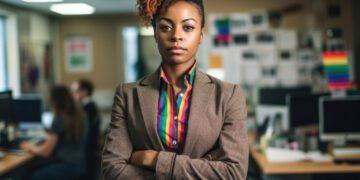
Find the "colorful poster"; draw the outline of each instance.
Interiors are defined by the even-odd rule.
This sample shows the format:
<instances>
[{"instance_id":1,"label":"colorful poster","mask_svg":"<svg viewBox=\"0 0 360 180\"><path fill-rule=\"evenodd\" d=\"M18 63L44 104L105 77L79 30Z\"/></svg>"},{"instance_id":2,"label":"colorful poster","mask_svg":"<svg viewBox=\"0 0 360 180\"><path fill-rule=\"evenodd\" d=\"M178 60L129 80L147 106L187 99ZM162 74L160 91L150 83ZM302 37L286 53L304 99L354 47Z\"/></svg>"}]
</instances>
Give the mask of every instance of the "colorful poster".
<instances>
[{"instance_id":1,"label":"colorful poster","mask_svg":"<svg viewBox=\"0 0 360 180\"><path fill-rule=\"evenodd\" d=\"M328 85L331 90L349 89L352 87L352 83L350 77L349 70L349 66L346 52L324 52L323 55L323 61L325 68L326 77L328 81Z\"/></svg>"},{"instance_id":2,"label":"colorful poster","mask_svg":"<svg viewBox=\"0 0 360 180\"><path fill-rule=\"evenodd\" d=\"M77 72L90 72L92 69L92 41L90 37L88 36L70 36L65 39L65 55L66 71L74 73Z\"/></svg>"}]
</instances>

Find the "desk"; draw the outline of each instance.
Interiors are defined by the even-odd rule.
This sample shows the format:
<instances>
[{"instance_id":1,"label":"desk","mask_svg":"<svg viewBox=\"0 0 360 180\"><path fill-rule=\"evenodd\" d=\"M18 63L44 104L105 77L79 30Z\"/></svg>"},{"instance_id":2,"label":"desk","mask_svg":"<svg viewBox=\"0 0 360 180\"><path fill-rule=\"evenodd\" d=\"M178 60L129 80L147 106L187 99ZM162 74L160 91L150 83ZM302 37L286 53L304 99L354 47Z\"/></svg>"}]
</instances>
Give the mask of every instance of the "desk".
<instances>
[{"instance_id":1,"label":"desk","mask_svg":"<svg viewBox=\"0 0 360 180\"><path fill-rule=\"evenodd\" d=\"M19 154L6 153L6 156L2 159L0 161L0 176L1 176L22 165L34 158L34 155L30 153L22 154L21 155Z\"/></svg>"},{"instance_id":2,"label":"desk","mask_svg":"<svg viewBox=\"0 0 360 180\"><path fill-rule=\"evenodd\" d=\"M257 151L253 145L250 145L250 154L253 158L260 169L264 174L268 175L303 174L321 174L344 173L360 173L360 165L352 165L344 163L342 164L336 164L332 162L327 162L323 163L319 162L307 162L285 163L269 163L266 158L262 153Z\"/></svg>"}]
</instances>

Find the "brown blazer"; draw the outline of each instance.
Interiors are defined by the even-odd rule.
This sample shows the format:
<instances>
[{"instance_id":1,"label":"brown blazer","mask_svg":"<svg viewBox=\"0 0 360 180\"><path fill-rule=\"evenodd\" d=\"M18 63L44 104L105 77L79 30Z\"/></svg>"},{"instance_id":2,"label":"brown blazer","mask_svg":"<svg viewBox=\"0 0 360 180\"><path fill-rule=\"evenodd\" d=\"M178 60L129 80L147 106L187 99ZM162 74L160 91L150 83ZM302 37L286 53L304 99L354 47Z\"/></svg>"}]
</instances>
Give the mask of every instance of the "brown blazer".
<instances>
[{"instance_id":1,"label":"brown blazer","mask_svg":"<svg viewBox=\"0 0 360 180\"><path fill-rule=\"evenodd\" d=\"M134 83L119 85L115 94L110 125L102 156L102 168L104 179L216 179L246 179L248 164L249 149L246 128L247 111L244 95L238 86L226 83L196 70L195 79L192 93L187 133L183 153L179 154L171 152L166 152L157 133L157 108L159 94L160 68L156 72ZM133 151L150 149L160 151L158 157L155 171L149 170L129 164L129 159Z\"/></svg>"}]
</instances>

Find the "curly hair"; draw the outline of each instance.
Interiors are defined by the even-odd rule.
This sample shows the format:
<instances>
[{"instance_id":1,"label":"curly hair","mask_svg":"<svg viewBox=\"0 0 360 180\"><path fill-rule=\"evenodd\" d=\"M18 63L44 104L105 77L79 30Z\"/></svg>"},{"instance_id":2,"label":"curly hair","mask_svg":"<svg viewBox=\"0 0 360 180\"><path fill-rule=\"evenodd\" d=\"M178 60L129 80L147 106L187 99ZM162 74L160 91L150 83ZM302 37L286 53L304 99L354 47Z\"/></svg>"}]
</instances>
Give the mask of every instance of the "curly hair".
<instances>
[{"instance_id":1,"label":"curly hair","mask_svg":"<svg viewBox=\"0 0 360 180\"><path fill-rule=\"evenodd\" d=\"M137 0L137 7L139 15L143 21L145 25L150 25L150 22L153 27L155 27L155 21L157 17L165 12L169 6L170 6L176 2L181 1L181 0ZM201 27L203 28L205 24L205 17L204 13L205 13L203 4L203 0L183 0L184 1L192 3L196 6L199 11L200 14L202 19L201 22Z\"/></svg>"}]
</instances>

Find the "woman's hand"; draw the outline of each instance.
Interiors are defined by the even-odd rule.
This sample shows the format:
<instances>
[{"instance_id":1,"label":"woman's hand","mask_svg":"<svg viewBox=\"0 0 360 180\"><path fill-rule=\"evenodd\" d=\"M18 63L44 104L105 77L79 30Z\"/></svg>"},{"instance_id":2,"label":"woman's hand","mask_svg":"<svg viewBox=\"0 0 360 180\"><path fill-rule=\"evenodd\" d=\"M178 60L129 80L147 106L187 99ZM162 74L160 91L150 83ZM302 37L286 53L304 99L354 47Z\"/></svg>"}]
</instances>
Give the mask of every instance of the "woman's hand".
<instances>
[{"instance_id":1,"label":"woman's hand","mask_svg":"<svg viewBox=\"0 0 360 180\"><path fill-rule=\"evenodd\" d=\"M153 170L155 170L156 165L157 161L158 152L153 150L144 150L142 151L134 151L131 156L130 159L130 163L134 165L147 168Z\"/></svg>"},{"instance_id":2,"label":"woman's hand","mask_svg":"<svg viewBox=\"0 0 360 180\"><path fill-rule=\"evenodd\" d=\"M30 143L25 141L26 142L23 142L19 145L21 149L25 150L29 152L32 152L33 148L31 143L30 145Z\"/></svg>"}]
</instances>

